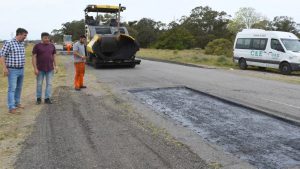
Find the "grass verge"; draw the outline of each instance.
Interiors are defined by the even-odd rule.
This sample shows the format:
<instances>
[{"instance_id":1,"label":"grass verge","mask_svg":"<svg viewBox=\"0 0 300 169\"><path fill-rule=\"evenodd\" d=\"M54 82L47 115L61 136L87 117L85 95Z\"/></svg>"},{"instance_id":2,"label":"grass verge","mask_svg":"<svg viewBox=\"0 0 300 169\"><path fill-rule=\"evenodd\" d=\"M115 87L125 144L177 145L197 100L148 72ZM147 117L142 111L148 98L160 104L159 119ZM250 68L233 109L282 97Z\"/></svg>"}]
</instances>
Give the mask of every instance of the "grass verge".
<instances>
[{"instance_id":1,"label":"grass verge","mask_svg":"<svg viewBox=\"0 0 300 169\"><path fill-rule=\"evenodd\" d=\"M31 63L31 53L33 45L28 45L26 49L26 55L25 76L23 84L22 99L22 103L25 107L25 110L23 110L21 115L11 115L7 113L8 110L6 105L7 91L7 77L3 77L2 66L0 72L0 165L4 168L12 168L17 156L21 149L22 143L25 139L32 131L35 119L38 115L40 111L42 106L35 106L35 96L36 82L35 77ZM53 84L53 88L62 85L66 82L66 71L64 65L67 59L65 56L58 56L58 60L59 72L54 75Z\"/></svg>"},{"instance_id":2,"label":"grass verge","mask_svg":"<svg viewBox=\"0 0 300 169\"><path fill-rule=\"evenodd\" d=\"M208 55L204 54L204 50L199 49L187 50L170 50L150 49L141 49L137 54L138 58L150 59L154 59L159 60L176 62L180 63L197 65L201 66L205 65L210 66L215 66L229 68L236 68L237 66L232 62L232 58L231 58L224 56Z\"/></svg>"}]
</instances>

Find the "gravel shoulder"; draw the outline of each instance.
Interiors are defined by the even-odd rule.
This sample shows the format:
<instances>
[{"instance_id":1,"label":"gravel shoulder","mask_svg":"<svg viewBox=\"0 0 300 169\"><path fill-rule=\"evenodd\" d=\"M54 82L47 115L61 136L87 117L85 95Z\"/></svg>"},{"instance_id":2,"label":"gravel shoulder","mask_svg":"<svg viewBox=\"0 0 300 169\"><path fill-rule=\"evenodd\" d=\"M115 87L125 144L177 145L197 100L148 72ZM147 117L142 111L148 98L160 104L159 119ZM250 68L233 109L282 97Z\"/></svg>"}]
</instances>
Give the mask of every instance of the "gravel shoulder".
<instances>
[{"instance_id":1,"label":"gravel shoulder","mask_svg":"<svg viewBox=\"0 0 300 169\"><path fill-rule=\"evenodd\" d=\"M139 123L137 118L132 118L127 109L121 109L122 101L108 95L104 96L95 96L82 92L76 92L69 87L58 87L55 93L55 104L44 107L37 121L34 131L30 137L26 140L24 148L16 163L16 168L28 169L39 168L132 168L207 168L205 162L192 152L185 146L172 140L168 140L162 135L158 133L155 134L153 129Z\"/></svg>"}]
</instances>

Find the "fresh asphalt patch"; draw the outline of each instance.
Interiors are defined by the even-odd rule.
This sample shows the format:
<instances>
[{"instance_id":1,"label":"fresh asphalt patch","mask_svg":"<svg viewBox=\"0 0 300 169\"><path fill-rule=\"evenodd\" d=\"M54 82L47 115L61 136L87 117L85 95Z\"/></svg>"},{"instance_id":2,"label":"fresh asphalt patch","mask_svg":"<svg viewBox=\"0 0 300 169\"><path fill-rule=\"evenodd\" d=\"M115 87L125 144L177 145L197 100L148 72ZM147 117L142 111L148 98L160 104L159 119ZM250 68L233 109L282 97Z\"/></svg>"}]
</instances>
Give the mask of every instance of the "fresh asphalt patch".
<instances>
[{"instance_id":1,"label":"fresh asphalt patch","mask_svg":"<svg viewBox=\"0 0 300 169\"><path fill-rule=\"evenodd\" d=\"M130 90L130 92L155 111L174 120L177 123L192 130L197 133L203 138L209 142L220 146L227 152L231 153L243 160L247 160L251 164L261 169L280 169L300 166L300 126L272 117L266 115L252 109L200 92L183 87L175 87L173 88L145 89Z\"/></svg>"}]
</instances>

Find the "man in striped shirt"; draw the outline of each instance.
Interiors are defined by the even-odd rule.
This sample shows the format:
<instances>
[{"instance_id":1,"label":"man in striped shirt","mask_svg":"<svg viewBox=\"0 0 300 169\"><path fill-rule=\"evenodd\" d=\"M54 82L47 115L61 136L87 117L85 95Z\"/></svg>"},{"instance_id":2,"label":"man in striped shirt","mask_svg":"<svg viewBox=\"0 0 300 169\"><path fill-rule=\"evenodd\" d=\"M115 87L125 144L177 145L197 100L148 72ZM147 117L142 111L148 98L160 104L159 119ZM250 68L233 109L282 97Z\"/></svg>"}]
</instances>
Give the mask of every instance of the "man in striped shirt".
<instances>
[{"instance_id":1,"label":"man in striped shirt","mask_svg":"<svg viewBox=\"0 0 300 169\"><path fill-rule=\"evenodd\" d=\"M2 63L4 76L8 76L8 91L7 98L9 113L14 114L19 114L20 112L19 108L20 109L24 109L20 102L21 95L24 76L25 54L24 40L26 39L28 33L26 29L21 28L16 29L16 37L9 41L6 41L2 48L1 52L0 53L0 62Z\"/></svg>"}]
</instances>

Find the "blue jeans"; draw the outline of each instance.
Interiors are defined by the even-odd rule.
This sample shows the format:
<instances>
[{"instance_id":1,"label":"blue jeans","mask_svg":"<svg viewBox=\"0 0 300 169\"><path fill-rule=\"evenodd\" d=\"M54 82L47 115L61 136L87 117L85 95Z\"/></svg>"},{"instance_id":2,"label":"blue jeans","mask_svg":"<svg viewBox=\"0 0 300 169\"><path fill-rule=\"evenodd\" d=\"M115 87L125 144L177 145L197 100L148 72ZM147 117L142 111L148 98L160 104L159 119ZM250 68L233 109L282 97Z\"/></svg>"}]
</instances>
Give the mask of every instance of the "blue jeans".
<instances>
[{"instance_id":1,"label":"blue jeans","mask_svg":"<svg viewBox=\"0 0 300 169\"><path fill-rule=\"evenodd\" d=\"M39 74L37 76L37 85L36 96L37 98L41 98L42 96L42 90L43 82L44 78L46 78L46 82L45 99L46 99L50 98L52 94L52 80L54 72L53 70L48 72L43 71L39 71Z\"/></svg>"},{"instance_id":2,"label":"blue jeans","mask_svg":"<svg viewBox=\"0 0 300 169\"><path fill-rule=\"evenodd\" d=\"M7 98L8 106L9 110L15 109L18 104L20 104L20 101L22 89L24 76L24 69L18 69L8 68L9 73L8 76L8 93Z\"/></svg>"}]
</instances>

